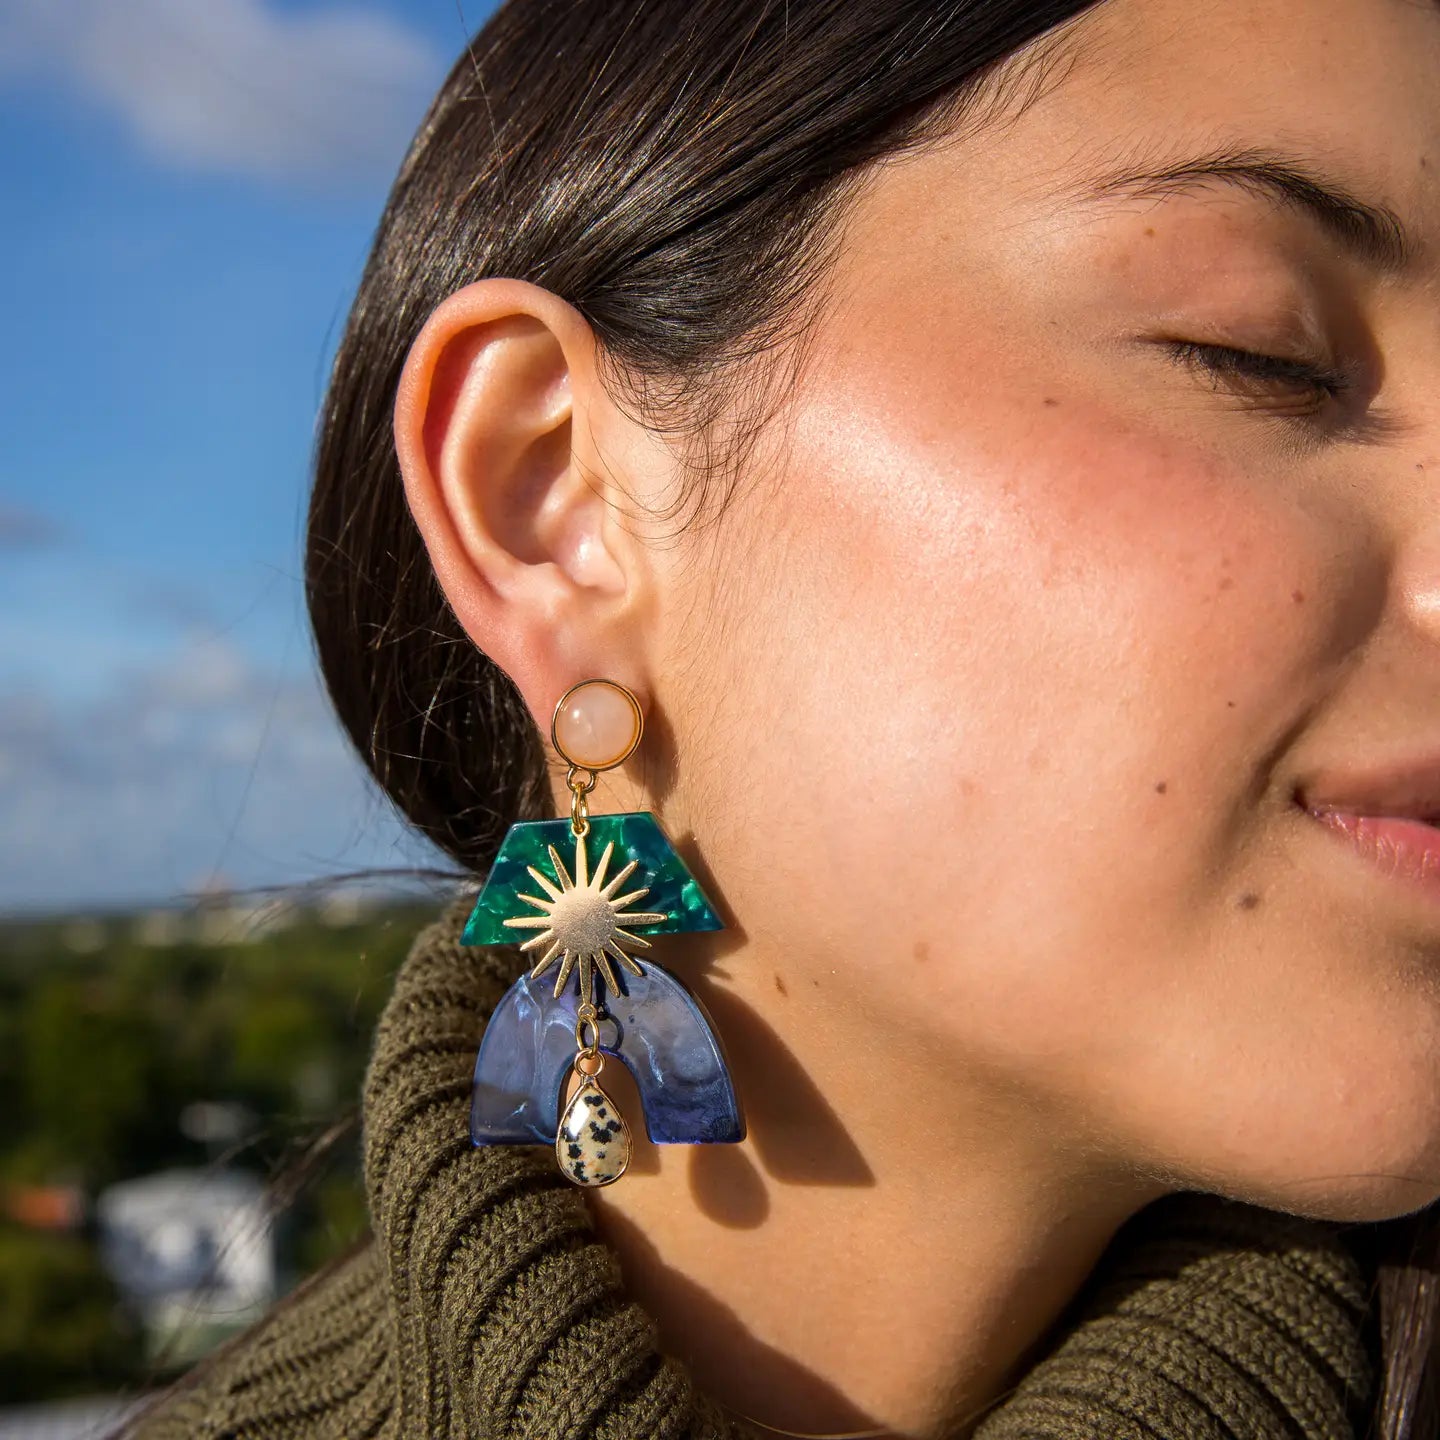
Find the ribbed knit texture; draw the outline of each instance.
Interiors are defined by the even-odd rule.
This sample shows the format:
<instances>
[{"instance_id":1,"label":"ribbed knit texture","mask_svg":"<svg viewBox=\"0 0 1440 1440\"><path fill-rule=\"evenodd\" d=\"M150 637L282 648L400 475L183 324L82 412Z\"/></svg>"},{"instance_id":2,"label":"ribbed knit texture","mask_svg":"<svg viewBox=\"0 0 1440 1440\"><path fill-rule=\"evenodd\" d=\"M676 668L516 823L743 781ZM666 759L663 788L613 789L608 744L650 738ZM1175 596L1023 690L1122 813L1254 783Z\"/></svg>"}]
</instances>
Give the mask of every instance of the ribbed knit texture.
<instances>
[{"instance_id":1,"label":"ribbed knit texture","mask_svg":"<svg viewBox=\"0 0 1440 1440\"><path fill-rule=\"evenodd\" d=\"M594 1229L585 1194L561 1177L549 1147L472 1147L467 1135L473 1057L487 1016L518 971L512 948L465 948L457 943L474 894L463 893L415 939L377 1032L364 1092L364 1154L373 1239L195 1372L139 1431L148 1440L309 1437L498 1440L763 1440L695 1390L682 1363L657 1351L654 1320L625 1292L618 1258ZM1366 1276L1333 1227L1202 1195L1182 1193L1151 1204L1124 1226L1045 1345L1049 1347L983 1421L975 1440L1354 1440L1365 1431L1376 1363L1364 1318ZM859 1283L885 1284L883 1264Z\"/></svg>"}]
</instances>

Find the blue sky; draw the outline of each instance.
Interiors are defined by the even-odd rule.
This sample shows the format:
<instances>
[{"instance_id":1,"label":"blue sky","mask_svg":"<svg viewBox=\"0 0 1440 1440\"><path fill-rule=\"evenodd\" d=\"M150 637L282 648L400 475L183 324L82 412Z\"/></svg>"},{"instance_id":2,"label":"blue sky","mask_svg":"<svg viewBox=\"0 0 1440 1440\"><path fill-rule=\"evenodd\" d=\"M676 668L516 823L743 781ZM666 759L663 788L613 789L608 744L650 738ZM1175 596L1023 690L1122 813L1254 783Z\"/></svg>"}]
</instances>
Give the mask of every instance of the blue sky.
<instances>
[{"instance_id":1,"label":"blue sky","mask_svg":"<svg viewBox=\"0 0 1440 1440\"><path fill-rule=\"evenodd\" d=\"M347 750L316 682L299 576L312 430L327 371L388 185L426 105L466 39L490 12L490 0L330 0L0 0L0 269L6 339L0 362L0 911L177 899L211 881L248 885L302 880L366 866L444 863L394 819Z\"/></svg>"}]
</instances>

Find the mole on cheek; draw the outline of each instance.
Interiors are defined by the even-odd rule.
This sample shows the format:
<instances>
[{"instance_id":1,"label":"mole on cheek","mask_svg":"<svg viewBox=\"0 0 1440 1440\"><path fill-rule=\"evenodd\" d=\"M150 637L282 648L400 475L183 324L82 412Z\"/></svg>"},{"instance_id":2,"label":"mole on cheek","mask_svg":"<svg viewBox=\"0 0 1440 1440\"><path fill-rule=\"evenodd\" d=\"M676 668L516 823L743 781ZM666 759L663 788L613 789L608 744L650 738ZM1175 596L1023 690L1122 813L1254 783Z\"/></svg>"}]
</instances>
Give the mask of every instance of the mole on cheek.
<instances>
[{"instance_id":1,"label":"mole on cheek","mask_svg":"<svg viewBox=\"0 0 1440 1440\"><path fill-rule=\"evenodd\" d=\"M1260 896L1254 892L1244 892L1239 897L1237 903L1239 907L1244 910L1254 910L1260 903Z\"/></svg>"},{"instance_id":2,"label":"mole on cheek","mask_svg":"<svg viewBox=\"0 0 1440 1440\"><path fill-rule=\"evenodd\" d=\"M1297 589L1292 592L1292 601L1296 604L1300 604L1304 602L1305 598L1303 591Z\"/></svg>"},{"instance_id":3,"label":"mole on cheek","mask_svg":"<svg viewBox=\"0 0 1440 1440\"><path fill-rule=\"evenodd\" d=\"M777 972L774 976L774 982L777 990L783 997L788 994L786 987L780 975Z\"/></svg>"},{"instance_id":4,"label":"mole on cheek","mask_svg":"<svg viewBox=\"0 0 1440 1440\"><path fill-rule=\"evenodd\" d=\"M1162 780L1156 783L1154 787L1156 793L1162 795L1166 793L1168 788L1168 783Z\"/></svg>"}]
</instances>

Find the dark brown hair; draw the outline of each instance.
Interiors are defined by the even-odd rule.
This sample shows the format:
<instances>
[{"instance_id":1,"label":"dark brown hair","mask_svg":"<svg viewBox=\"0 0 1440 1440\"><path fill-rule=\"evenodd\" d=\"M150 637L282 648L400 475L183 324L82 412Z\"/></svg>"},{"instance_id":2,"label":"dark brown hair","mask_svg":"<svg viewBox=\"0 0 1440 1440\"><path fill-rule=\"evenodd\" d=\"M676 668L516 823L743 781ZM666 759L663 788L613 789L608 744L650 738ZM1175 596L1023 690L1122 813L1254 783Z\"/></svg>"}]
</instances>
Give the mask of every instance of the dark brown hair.
<instances>
[{"instance_id":1,"label":"dark brown hair","mask_svg":"<svg viewBox=\"0 0 1440 1440\"><path fill-rule=\"evenodd\" d=\"M546 287L579 309L593 328L610 377L655 427L700 438L757 360L796 332L825 269L827 237L872 162L998 114L1000 100L1043 85L1071 29L1095 0L635 0L508 0L460 57L425 116L389 196L339 349L320 420L305 577L320 664L337 712L364 763L401 814L471 873L484 873L510 823L553 813L540 733L512 683L463 633L438 586L405 500L391 435L393 398L408 349L431 311L451 292L483 276L515 276ZM1371 1322L1383 1373L1374 1440L1432 1440L1440 1426L1431 1380L1436 1339L1436 1216L1429 1212L1383 1225L1348 1227L1378 1280ZM702 486L721 469L697 465Z\"/></svg>"},{"instance_id":2,"label":"dark brown hair","mask_svg":"<svg viewBox=\"0 0 1440 1440\"><path fill-rule=\"evenodd\" d=\"M1082 14L1094 0L863 4L847 0L510 0L488 22L450 72L423 121L387 201L337 355L319 425L306 564L307 593L322 671L343 725L380 786L406 818L469 871L484 871L512 822L551 813L540 734L512 683L463 633L438 587L403 495L391 431L394 396L407 351L429 314L449 293L484 276L514 276L546 287L579 309L594 330L608 374L655 426L699 436L752 366L798 326L822 270L825 237L872 161L952 130L962 112L984 99L991 71L1010 60L992 105L1043 78L1056 24ZM696 467L703 486L721 467Z\"/></svg>"}]
</instances>

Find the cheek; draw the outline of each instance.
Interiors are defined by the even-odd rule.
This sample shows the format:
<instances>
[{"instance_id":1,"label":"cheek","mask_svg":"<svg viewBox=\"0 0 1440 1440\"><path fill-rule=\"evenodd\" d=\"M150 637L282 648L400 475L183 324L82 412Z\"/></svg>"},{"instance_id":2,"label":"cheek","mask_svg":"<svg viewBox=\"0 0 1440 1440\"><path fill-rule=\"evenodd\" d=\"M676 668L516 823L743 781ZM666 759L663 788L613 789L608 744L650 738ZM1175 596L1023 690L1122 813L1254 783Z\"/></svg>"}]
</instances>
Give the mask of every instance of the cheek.
<instances>
[{"instance_id":1,"label":"cheek","mask_svg":"<svg viewBox=\"0 0 1440 1440\"><path fill-rule=\"evenodd\" d=\"M1236 860L1235 812L1246 800L1269 734L1291 719L1297 676L1311 676L1332 632L1319 602L1323 527L1200 455L1082 399L1049 404L1020 380L995 375L973 408L898 366L871 366L855 385L832 373L804 399L781 481L745 516L744 546L732 548L721 689L712 698L729 754L744 733L745 775L734 777L720 857L737 911L778 942L848 963L851 983L908 1026L944 1015L1025 1016L1026 1048L1073 1045L1076 1034L1136 1008L1136 986L1163 987L1154 962L1218 907L1216 861ZM977 1041L1004 1057L1016 1027L997 1023ZM935 364L929 374L968 374L972 361ZM773 875L759 856L786 856ZM798 869L806 884L778 889Z\"/></svg>"},{"instance_id":2,"label":"cheek","mask_svg":"<svg viewBox=\"0 0 1440 1440\"><path fill-rule=\"evenodd\" d=\"M909 813L935 838L967 841L966 868L990 886L1013 862L990 849L997 836L1051 858L1043 884L1051 893L1084 855L1117 859L1133 849L1138 827L1151 847L1171 833L1189 836L1247 792L1267 733L1290 720L1297 686L1311 682L1336 634L1322 573L1334 536L1289 502L1196 452L1077 399L1052 406L998 383L973 415L945 396L840 393L804 412L786 481L751 539L776 557L746 611L763 625L764 644L750 662L771 673L783 702L786 773L816 781L846 757L832 812L859 786L854 815L895 835Z\"/></svg>"},{"instance_id":3,"label":"cheek","mask_svg":"<svg viewBox=\"0 0 1440 1440\"><path fill-rule=\"evenodd\" d=\"M1277 764L1299 723L1329 700L1383 598L1384 574L1357 529L1294 476L1226 461L1069 386L1049 395L992 365L985 394L970 404L933 378L976 373L978 360L933 355L908 374L902 359L823 379L799 408L788 457L773 457L776 480L725 537L707 663L676 666L700 688L683 702L701 721L689 776L712 802L693 818L696 838L762 959L826 1003L826 1032L853 1015L874 1052L986 1077L1034 1098L1139 1163L1245 1199L1363 1217L1396 1212L1401 1178L1440 1171L1440 1089L1433 1083L1440 998L1417 998L1392 935L1327 892L1308 862Z\"/></svg>"}]
</instances>

